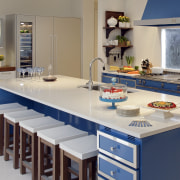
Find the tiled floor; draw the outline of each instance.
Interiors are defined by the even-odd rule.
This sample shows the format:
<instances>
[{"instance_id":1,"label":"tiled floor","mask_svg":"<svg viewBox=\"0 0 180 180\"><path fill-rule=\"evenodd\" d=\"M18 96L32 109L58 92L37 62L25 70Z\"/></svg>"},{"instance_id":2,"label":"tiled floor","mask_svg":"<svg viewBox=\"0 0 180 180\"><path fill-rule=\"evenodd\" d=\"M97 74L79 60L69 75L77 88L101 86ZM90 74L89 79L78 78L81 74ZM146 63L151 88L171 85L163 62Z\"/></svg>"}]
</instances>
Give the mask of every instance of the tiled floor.
<instances>
[{"instance_id":1,"label":"tiled floor","mask_svg":"<svg viewBox=\"0 0 180 180\"><path fill-rule=\"evenodd\" d=\"M32 179L31 174L31 173L27 171L27 174L21 175L20 173L20 169L13 169L13 165L12 162L13 164L12 160L6 161L4 161L4 156L0 156L0 180L30 180Z\"/></svg>"}]
</instances>

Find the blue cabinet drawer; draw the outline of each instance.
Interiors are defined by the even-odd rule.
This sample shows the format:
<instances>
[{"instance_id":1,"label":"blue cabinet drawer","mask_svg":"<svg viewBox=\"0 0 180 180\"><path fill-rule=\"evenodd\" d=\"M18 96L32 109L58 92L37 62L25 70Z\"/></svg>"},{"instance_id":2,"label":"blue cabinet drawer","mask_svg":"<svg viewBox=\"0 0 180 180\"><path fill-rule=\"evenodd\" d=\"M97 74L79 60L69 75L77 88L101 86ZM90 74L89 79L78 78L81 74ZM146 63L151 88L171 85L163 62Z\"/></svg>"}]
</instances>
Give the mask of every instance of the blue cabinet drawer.
<instances>
[{"instance_id":1,"label":"blue cabinet drawer","mask_svg":"<svg viewBox=\"0 0 180 180\"><path fill-rule=\"evenodd\" d=\"M125 84L129 87L134 87L135 89L136 85L136 80L132 80L120 78L120 82L121 84Z\"/></svg>"},{"instance_id":2,"label":"blue cabinet drawer","mask_svg":"<svg viewBox=\"0 0 180 180\"><path fill-rule=\"evenodd\" d=\"M107 76L103 75L102 78L102 82L107 83L112 83L112 78L116 78L116 83L119 83L119 78L114 76Z\"/></svg>"},{"instance_id":3,"label":"blue cabinet drawer","mask_svg":"<svg viewBox=\"0 0 180 180\"><path fill-rule=\"evenodd\" d=\"M98 140L97 145L99 152L101 152L113 158L134 168L139 168L139 149L138 145L133 144L124 140L118 138L103 132L99 131L97 131L97 136Z\"/></svg>"},{"instance_id":4,"label":"blue cabinet drawer","mask_svg":"<svg viewBox=\"0 0 180 180\"><path fill-rule=\"evenodd\" d=\"M138 170L134 170L115 161L101 154L99 154L98 157L98 174L102 175L103 176L109 180L138 180L139 171Z\"/></svg>"}]
</instances>

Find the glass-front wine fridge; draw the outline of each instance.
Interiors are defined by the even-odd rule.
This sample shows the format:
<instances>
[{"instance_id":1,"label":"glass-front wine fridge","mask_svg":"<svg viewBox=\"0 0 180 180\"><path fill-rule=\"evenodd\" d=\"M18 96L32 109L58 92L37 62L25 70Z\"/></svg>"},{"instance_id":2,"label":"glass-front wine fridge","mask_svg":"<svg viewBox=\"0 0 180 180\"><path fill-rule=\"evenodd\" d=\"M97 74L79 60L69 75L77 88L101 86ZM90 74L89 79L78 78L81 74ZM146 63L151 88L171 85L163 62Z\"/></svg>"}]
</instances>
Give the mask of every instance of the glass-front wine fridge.
<instances>
[{"instance_id":1,"label":"glass-front wine fridge","mask_svg":"<svg viewBox=\"0 0 180 180\"><path fill-rule=\"evenodd\" d=\"M16 69L21 68L31 68L35 66L35 20L35 16L23 15L17 15L13 14L11 15L7 15L6 18L6 37L7 61L7 65L8 64L16 66Z\"/></svg>"}]
</instances>

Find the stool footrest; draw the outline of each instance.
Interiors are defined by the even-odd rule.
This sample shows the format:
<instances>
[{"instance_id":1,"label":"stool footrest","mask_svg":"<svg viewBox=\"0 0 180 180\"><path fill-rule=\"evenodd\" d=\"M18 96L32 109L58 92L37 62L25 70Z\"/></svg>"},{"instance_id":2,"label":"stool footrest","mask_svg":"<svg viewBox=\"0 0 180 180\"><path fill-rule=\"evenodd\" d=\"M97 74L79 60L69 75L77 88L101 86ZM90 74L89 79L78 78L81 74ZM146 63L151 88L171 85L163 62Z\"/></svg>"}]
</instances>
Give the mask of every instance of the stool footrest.
<instances>
[{"instance_id":1,"label":"stool footrest","mask_svg":"<svg viewBox=\"0 0 180 180\"><path fill-rule=\"evenodd\" d=\"M13 150L9 148L7 148L6 151L9 155L13 156Z\"/></svg>"},{"instance_id":2,"label":"stool footrest","mask_svg":"<svg viewBox=\"0 0 180 180\"><path fill-rule=\"evenodd\" d=\"M23 162L23 166L24 166L30 170L32 170L32 163L31 163L27 161L23 161L22 164Z\"/></svg>"},{"instance_id":3,"label":"stool footrest","mask_svg":"<svg viewBox=\"0 0 180 180\"><path fill-rule=\"evenodd\" d=\"M73 174L78 177L79 177L79 173L77 169L76 171L76 169L72 167L68 167L68 172Z\"/></svg>"}]
</instances>

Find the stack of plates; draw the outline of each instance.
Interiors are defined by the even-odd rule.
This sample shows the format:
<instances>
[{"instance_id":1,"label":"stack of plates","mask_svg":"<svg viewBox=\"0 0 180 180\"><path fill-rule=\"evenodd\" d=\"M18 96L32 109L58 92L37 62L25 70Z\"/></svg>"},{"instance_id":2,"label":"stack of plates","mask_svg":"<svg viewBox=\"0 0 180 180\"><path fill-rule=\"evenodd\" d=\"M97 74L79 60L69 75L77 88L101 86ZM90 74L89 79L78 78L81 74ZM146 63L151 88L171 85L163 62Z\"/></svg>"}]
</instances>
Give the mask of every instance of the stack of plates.
<instances>
[{"instance_id":1,"label":"stack of plates","mask_svg":"<svg viewBox=\"0 0 180 180\"><path fill-rule=\"evenodd\" d=\"M118 106L117 108L117 112L116 110L117 114L118 114L122 116L137 116L139 114L140 110L140 108L138 106L134 105L121 105L123 106Z\"/></svg>"}]
</instances>

